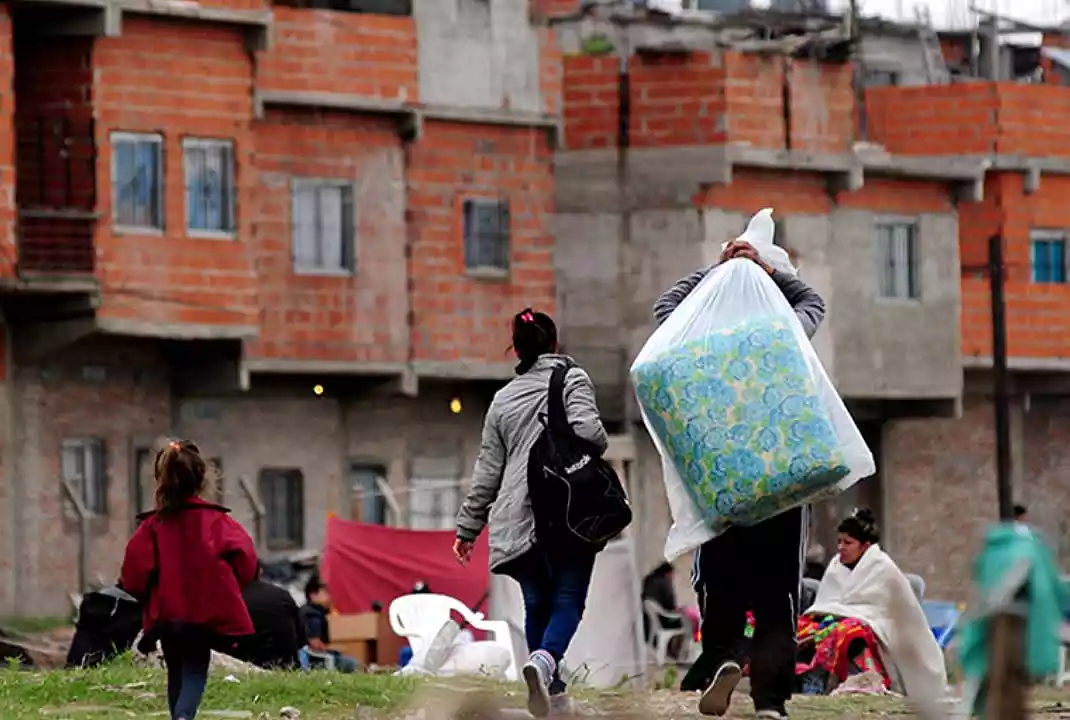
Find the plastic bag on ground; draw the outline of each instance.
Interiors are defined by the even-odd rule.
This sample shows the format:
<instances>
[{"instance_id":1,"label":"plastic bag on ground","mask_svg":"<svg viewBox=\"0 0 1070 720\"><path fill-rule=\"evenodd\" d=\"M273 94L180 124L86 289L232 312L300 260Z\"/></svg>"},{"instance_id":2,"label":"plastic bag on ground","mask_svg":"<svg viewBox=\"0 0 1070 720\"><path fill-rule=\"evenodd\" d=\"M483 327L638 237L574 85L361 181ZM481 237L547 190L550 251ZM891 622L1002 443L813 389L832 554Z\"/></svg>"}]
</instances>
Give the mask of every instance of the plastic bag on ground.
<instances>
[{"instance_id":1,"label":"plastic bag on ground","mask_svg":"<svg viewBox=\"0 0 1070 720\"><path fill-rule=\"evenodd\" d=\"M708 541L734 524L751 525L796 506L829 498L875 472L873 456L823 368L796 315L771 277L750 260L737 258L713 269L648 340L631 367L631 374L646 426L662 458L664 480L673 519L664 554L670 561ZM752 242L763 256L763 243Z\"/></svg>"}]
</instances>

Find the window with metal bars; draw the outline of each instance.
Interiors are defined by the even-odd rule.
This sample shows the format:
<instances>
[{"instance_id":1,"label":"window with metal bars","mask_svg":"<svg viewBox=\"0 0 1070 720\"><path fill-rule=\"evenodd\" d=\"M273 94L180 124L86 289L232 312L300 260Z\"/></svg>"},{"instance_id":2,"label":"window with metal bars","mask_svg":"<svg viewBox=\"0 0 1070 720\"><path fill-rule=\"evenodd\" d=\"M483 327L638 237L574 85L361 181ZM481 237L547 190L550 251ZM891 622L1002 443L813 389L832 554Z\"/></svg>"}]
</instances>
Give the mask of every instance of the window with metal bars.
<instances>
[{"instance_id":1,"label":"window with metal bars","mask_svg":"<svg viewBox=\"0 0 1070 720\"><path fill-rule=\"evenodd\" d=\"M1065 233L1058 232L1034 230L1031 234L1030 240L1031 246L1031 274L1032 282L1040 284L1067 284L1067 270L1066 237Z\"/></svg>"},{"instance_id":2,"label":"window with metal bars","mask_svg":"<svg viewBox=\"0 0 1070 720\"><path fill-rule=\"evenodd\" d=\"M916 299L920 297L917 228L917 224L910 221L883 221L877 223L876 230L877 249L878 295L883 298L896 299Z\"/></svg>"},{"instance_id":3,"label":"window with metal bars","mask_svg":"<svg viewBox=\"0 0 1070 720\"><path fill-rule=\"evenodd\" d=\"M186 189L186 217L187 231L194 233L232 235L235 229L234 151L232 142L223 140L187 139L183 141L183 159Z\"/></svg>"},{"instance_id":4,"label":"window with metal bars","mask_svg":"<svg viewBox=\"0 0 1070 720\"><path fill-rule=\"evenodd\" d=\"M63 480L70 484L78 495L87 511L93 515L104 516L108 514L107 490L104 444L102 440L93 438L65 439L62 443L62 456L61 463Z\"/></svg>"},{"instance_id":5,"label":"window with metal bars","mask_svg":"<svg viewBox=\"0 0 1070 720\"><path fill-rule=\"evenodd\" d=\"M268 548L273 550L301 548L304 543L304 508L303 473L298 469L262 469L259 474L258 492L266 514Z\"/></svg>"},{"instance_id":6,"label":"window with metal bars","mask_svg":"<svg viewBox=\"0 0 1070 720\"><path fill-rule=\"evenodd\" d=\"M294 270L301 272L352 272L355 268L355 220L354 197L352 185L344 182L332 181L300 180L294 182L292 202L292 249Z\"/></svg>"},{"instance_id":7,"label":"window with metal bars","mask_svg":"<svg viewBox=\"0 0 1070 720\"><path fill-rule=\"evenodd\" d=\"M465 268L473 269L509 270L510 223L509 206L507 201L492 199L470 198L463 201L463 235Z\"/></svg>"},{"instance_id":8,"label":"window with metal bars","mask_svg":"<svg viewBox=\"0 0 1070 720\"><path fill-rule=\"evenodd\" d=\"M111 176L113 195L113 221L116 226L124 228L163 230L163 137L157 134L144 134L116 132L111 134Z\"/></svg>"}]
</instances>

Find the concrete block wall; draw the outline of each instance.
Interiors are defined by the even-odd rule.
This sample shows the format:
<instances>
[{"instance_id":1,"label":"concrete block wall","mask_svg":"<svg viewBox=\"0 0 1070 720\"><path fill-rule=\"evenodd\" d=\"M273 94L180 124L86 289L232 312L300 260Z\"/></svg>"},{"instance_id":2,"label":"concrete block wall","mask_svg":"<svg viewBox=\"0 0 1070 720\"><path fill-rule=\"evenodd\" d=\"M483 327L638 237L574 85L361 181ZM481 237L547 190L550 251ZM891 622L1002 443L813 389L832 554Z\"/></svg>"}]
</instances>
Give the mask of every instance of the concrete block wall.
<instances>
[{"instance_id":1,"label":"concrete block wall","mask_svg":"<svg viewBox=\"0 0 1070 720\"><path fill-rule=\"evenodd\" d=\"M529 0L458 0L454 3L435 0L415 0L413 6L419 49L419 80L421 101L430 105L499 109L543 114L546 106L540 80L540 32L530 21Z\"/></svg>"}]
</instances>

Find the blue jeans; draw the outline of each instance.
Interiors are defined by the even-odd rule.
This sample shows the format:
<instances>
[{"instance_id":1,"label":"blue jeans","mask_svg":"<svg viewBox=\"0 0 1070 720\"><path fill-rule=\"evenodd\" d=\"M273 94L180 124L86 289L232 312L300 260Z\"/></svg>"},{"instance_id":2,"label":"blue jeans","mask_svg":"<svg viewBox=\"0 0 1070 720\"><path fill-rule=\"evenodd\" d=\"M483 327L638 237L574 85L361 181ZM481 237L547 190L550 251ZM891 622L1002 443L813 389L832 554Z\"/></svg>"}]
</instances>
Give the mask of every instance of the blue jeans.
<instances>
[{"instance_id":1,"label":"blue jeans","mask_svg":"<svg viewBox=\"0 0 1070 720\"><path fill-rule=\"evenodd\" d=\"M529 652L543 650L550 654L559 665L578 627L584 611L595 560L594 552L551 552L534 549L518 560L509 573L520 585L525 605L525 635ZM565 685L556 671L550 686L550 694L564 693Z\"/></svg>"},{"instance_id":2,"label":"blue jeans","mask_svg":"<svg viewBox=\"0 0 1070 720\"><path fill-rule=\"evenodd\" d=\"M335 670L344 673L355 673L359 668L359 664L357 660L334 650L324 651L333 657ZM300 665L303 670L308 670L312 669L312 659L309 654L309 650L307 646L298 650L298 657Z\"/></svg>"},{"instance_id":3,"label":"blue jeans","mask_svg":"<svg viewBox=\"0 0 1070 720\"><path fill-rule=\"evenodd\" d=\"M211 656L210 646L204 638L194 635L187 636L181 633L167 633L161 639L162 652L167 668L167 686L168 704L172 720L194 720L206 687Z\"/></svg>"}]
</instances>

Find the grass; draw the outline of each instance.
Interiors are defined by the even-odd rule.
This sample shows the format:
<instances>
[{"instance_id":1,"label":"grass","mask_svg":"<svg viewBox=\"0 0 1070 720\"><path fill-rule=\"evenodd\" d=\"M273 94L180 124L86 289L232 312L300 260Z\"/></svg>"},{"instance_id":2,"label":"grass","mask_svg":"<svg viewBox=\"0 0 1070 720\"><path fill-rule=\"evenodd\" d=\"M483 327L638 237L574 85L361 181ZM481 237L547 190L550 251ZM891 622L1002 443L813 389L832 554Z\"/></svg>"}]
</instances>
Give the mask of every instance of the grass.
<instances>
[{"instance_id":1,"label":"grass","mask_svg":"<svg viewBox=\"0 0 1070 720\"><path fill-rule=\"evenodd\" d=\"M226 671L213 671L199 718L226 717L266 720L280 717L281 708L294 707L301 711L300 720L381 720L417 717L423 720L448 720L462 715L456 711L462 704L489 699L499 706L519 706L524 698L520 688L475 680L416 680L379 674L349 675L293 672L249 673L226 679ZM103 667L88 670L32 672L0 668L0 718L6 720L53 718L65 720L98 720L131 717L166 717L165 673L159 668L138 665L127 655ZM586 689L575 692L584 714L620 718L697 718L697 696L664 689L646 693L597 691ZM791 703L792 720L873 720L913 716L905 704L893 698L855 697L799 697ZM1036 711L1038 716L1061 717L1063 694L1044 689L1037 694ZM748 699L740 692L728 718L739 719L754 717Z\"/></svg>"},{"instance_id":2,"label":"grass","mask_svg":"<svg viewBox=\"0 0 1070 720\"><path fill-rule=\"evenodd\" d=\"M29 672L12 669L0 670L0 718L11 720L49 716L60 718L101 718L146 717L166 711L166 679L162 669L136 665L128 655L102 667L86 670ZM226 672L213 672L203 704L203 710L250 711L252 718L266 717L277 718L281 708L289 706L301 710L301 720L320 720L353 719L356 705L384 713L399 708L412 697L416 684L412 680L381 675L306 674L295 672L251 673L238 675L237 682L225 680Z\"/></svg>"},{"instance_id":3,"label":"grass","mask_svg":"<svg viewBox=\"0 0 1070 720\"><path fill-rule=\"evenodd\" d=\"M71 618L67 616L59 617L22 617L0 618L0 629L8 630L25 635L47 633L58 629L73 626Z\"/></svg>"}]
</instances>

